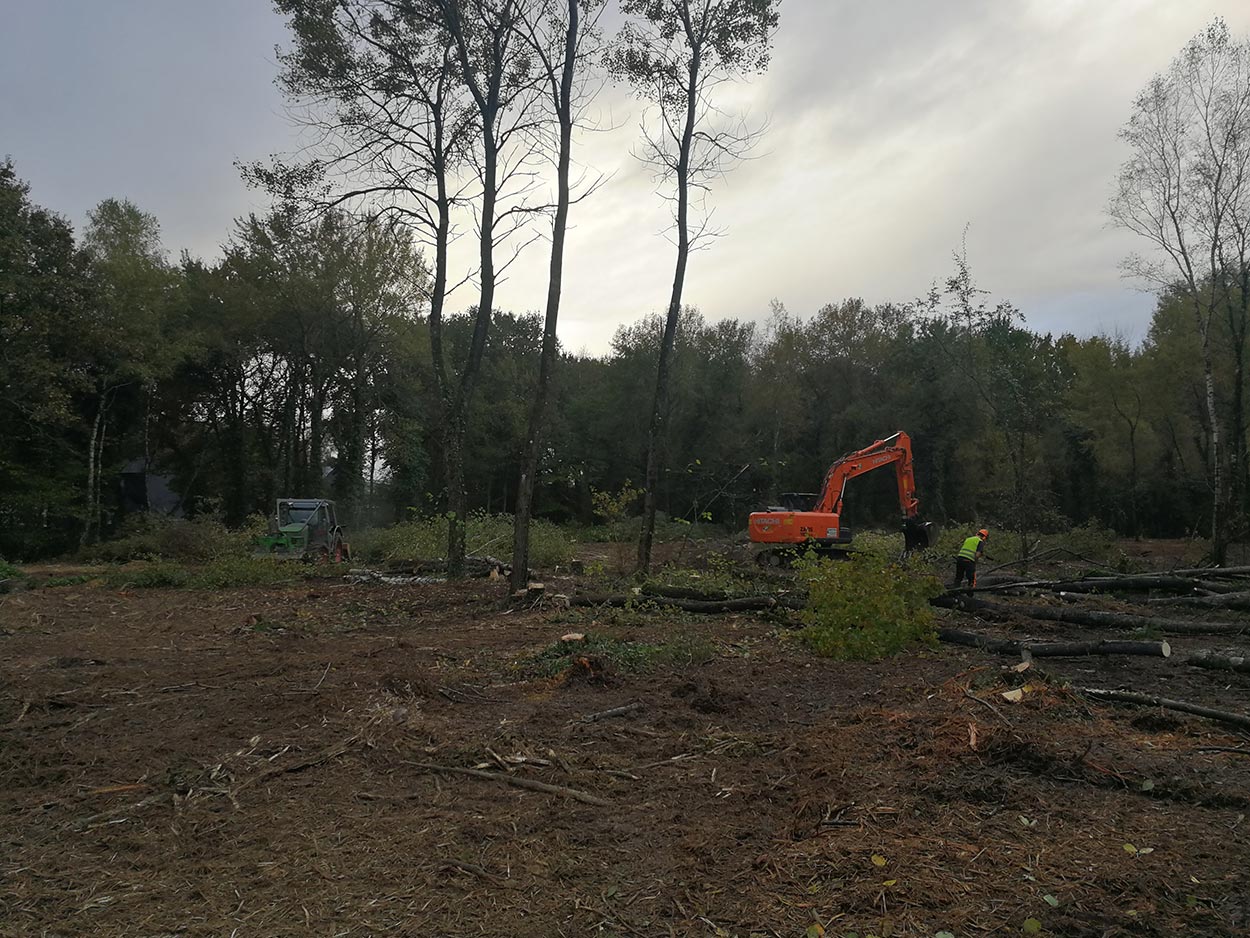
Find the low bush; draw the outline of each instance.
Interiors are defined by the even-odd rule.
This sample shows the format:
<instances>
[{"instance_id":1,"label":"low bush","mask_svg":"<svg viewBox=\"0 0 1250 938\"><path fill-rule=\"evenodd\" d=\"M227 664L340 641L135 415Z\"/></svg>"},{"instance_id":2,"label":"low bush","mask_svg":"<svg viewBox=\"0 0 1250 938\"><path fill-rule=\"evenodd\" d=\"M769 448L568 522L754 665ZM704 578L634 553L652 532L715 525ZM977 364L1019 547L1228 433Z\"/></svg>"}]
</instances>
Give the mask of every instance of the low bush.
<instances>
[{"instance_id":1,"label":"low bush","mask_svg":"<svg viewBox=\"0 0 1250 938\"><path fill-rule=\"evenodd\" d=\"M0 559L0 580L14 578L21 578L23 575L21 570L17 566Z\"/></svg>"},{"instance_id":2,"label":"low bush","mask_svg":"<svg viewBox=\"0 0 1250 938\"><path fill-rule=\"evenodd\" d=\"M810 555L799 562L798 570L809 591L808 606L800 615L805 626L798 635L816 654L841 659L874 659L894 654L915 643L935 643L934 619L929 600L943 591L942 583L935 577L910 569L881 551L859 550L844 561Z\"/></svg>"}]
</instances>

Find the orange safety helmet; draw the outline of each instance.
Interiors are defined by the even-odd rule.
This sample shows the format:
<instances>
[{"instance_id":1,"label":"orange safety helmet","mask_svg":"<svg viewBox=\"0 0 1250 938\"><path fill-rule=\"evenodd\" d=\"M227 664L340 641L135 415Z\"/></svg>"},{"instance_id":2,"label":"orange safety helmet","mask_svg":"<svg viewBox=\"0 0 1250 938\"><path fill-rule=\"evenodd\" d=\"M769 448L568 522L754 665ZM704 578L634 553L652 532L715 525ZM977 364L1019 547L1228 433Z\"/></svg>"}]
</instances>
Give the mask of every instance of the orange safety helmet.
<instances>
[{"instance_id":1,"label":"orange safety helmet","mask_svg":"<svg viewBox=\"0 0 1250 938\"><path fill-rule=\"evenodd\" d=\"M989 535L989 531L983 528L977 532L978 536L983 539L987 539Z\"/></svg>"}]
</instances>

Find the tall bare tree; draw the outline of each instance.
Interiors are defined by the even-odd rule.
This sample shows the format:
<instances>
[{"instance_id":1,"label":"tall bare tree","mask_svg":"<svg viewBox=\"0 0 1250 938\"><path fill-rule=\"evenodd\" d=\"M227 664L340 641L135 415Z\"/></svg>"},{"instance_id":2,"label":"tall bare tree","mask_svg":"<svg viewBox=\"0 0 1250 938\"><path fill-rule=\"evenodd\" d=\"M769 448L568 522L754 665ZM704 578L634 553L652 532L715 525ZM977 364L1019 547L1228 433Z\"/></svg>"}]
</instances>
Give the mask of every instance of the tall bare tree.
<instances>
[{"instance_id":1,"label":"tall bare tree","mask_svg":"<svg viewBox=\"0 0 1250 938\"><path fill-rule=\"evenodd\" d=\"M1187 45L1165 73L1155 77L1135 100L1132 117L1119 134L1133 152L1120 171L1117 191L1108 209L1113 221L1149 242L1150 252L1127 259L1127 271L1157 286L1177 288L1192 310L1201 346L1212 497L1211 522L1213 556L1217 563L1224 561L1228 538L1229 468L1237 479L1243 478L1246 447L1242 400L1244 349L1237 350L1231 455L1226 454L1216 393L1213 340L1219 317L1226 316L1234 342L1245 341L1250 281L1250 42L1234 39L1222 19L1217 19Z\"/></svg>"},{"instance_id":2,"label":"tall bare tree","mask_svg":"<svg viewBox=\"0 0 1250 938\"><path fill-rule=\"evenodd\" d=\"M429 254L428 316L433 371L438 392L447 496L449 573L456 576L463 570L467 500L463 454L467 417L486 348L498 277L520 250L500 264L495 259L496 247L526 225L536 208L527 203L538 145L534 140L536 84L518 29L519 15L529 0L276 0L277 10L288 15L296 45L280 57L285 69L279 81L305 121L318 132L316 159L298 166L249 167L249 174L271 189L321 209L347 204L370 215L392 215L411 225ZM443 326L448 295L474 273L454 281L449 258L460 212L472 211L478 236L477 278L480 288L469 350L457 369L445 345Z\"/></svg>"},{"instance_id":3,"label":"tall bare tree","mask_svg":"<svg viewBox=\"0 0 1250 938\"><path fill-rule=\"evenodd\" d=\"M623 0L622 9L629 18L608 61L614 74L632 84L640 96L654 105L652 119L644 122L644 147L640 156L651 168L673 206L677 254L675 271L658 358L655 389L648 430L643 523L638 550L638 568L645 573L650 567L657 504L656 494L663 457L663 437L674 345L690 252L710 233L705 212L692 222L691 197L705 194L712 181L748 152L758 135L739 120L730 120L714 105L714 92L723 83L767 69L772 35L778 23L779 0Z\"/></svg>"},{"instance_id":4,"label":"tall bare tree","mask_svg":"<svg viewBox=\"0 0 1250 938\"><path fill-rule=\"evenodd\" d=\"M522 21L522 33L539 65L538 72L546 87L546 104L554 120L555 136L556 202L552 223L549 274L539 372L530 412L516 500L511 582L514 589L524 588L528 577L530 523L532 518L534 490L539 467L549 393L558 353L557 328L560 307L566 234L572 197L571 169L574 128L581 108L587 98L585 76L578 71L588 60L598 36L597 24L606 0L541 0L537 7L527 12Z\"/></svg>"}]
</instances>

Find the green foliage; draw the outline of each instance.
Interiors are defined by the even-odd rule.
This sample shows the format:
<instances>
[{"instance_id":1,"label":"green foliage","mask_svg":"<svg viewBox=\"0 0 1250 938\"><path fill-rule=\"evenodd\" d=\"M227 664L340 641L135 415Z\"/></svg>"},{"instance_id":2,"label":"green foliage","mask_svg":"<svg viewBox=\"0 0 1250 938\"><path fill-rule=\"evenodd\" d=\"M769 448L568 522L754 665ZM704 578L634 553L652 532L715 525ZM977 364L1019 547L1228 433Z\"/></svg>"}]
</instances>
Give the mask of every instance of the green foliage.
<instances>
[{"instance_id":1,"label":"green foliage","mask_svg":"<svg viewBox=\"0 0 1250 938\"><path fill-rule=\"evenodd\" d=\"M556 641L522 663L526 670L537 676L553 676L563 672L575 656L596 657L614 671L629 673L647 673L662 667L681 669L706 663L714 657L715 651L712 643L698 635L680 633L661 643L642 642L588 633L584 641L567 642Z\"/></svg>"},{"instance_id":2,"label":"green foliage","mask_svg":"<svg viewBox=\"0 0 1250 938\"><path fill-rule=\"evenodd\" d=\"M0 559L0 579L18 578L22 576L22 572L17 566Z\"/></svg>"},{"instance_id":3,"label":"green foliage","mask_svg":"<svg viewBox=\"0 0 1250 938\"><path fill-rule=\"evenodd\" d=\"M444 557L447 549L447 520L437 517L399 523L387 528L371 530L352 537L352 545L357 557L367 562L379 563L394 560L430 560ZM473 513L467 520L466 543L469 554L499 555L512 549L513 519L511 515ZM569 562L574 557L574 544L566 531L550 521L533 519L530 530L530 564L537 569L550 569Z\"/></svg>"},{"instance_id":4,"label":"green foliage","mask_svg":"<svg viewBox=\"0 0 1250 938\"><path fill-rule=\"evenodd\" d=\"M810 554L799 563L799 574L810 590L808 606L800 615L805 625L798 635L816 654L841 659L873 659L893 654L917 642L934 643L933 614L928 600L944 591L941 582L934 577L916 572L878 552L858 551L846 560L818 558Z\"/></svg>"}]
</instances>

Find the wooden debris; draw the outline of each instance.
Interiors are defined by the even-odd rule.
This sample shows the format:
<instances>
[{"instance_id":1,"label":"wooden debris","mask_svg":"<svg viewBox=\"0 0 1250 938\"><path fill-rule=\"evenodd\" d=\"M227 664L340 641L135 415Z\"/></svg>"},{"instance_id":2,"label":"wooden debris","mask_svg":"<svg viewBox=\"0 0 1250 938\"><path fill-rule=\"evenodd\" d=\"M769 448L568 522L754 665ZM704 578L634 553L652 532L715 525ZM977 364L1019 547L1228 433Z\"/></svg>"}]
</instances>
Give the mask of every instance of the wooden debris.
<instances>
[{"instance_id":1,"label":"wooden debris","mask_svg":"<svg viewBox=\"0 0 1250 938\"><path fill-rule=\"evenodd\" d=\"M583 594L569 598L572 606L595 606L624 607L628 605L647 603L697 613L717 613L771 609L780 605L789 608L802 608L802 603L795 604L795 600L770 596L761 596L722 600L706 600L682 599L646 594Z\"/></svg>"}]
</instances>

